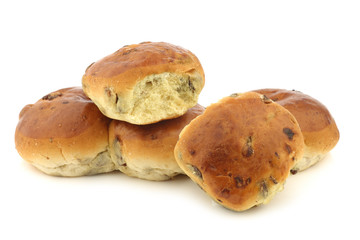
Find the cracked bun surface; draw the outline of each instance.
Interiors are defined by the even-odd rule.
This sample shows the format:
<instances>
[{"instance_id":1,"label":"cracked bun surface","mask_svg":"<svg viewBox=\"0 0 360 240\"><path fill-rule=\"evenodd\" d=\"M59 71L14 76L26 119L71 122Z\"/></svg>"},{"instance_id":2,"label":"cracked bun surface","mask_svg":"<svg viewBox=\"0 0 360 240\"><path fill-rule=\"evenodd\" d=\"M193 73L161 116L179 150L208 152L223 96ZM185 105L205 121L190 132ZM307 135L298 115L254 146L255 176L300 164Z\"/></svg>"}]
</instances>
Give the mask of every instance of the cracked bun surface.
<instances>
[{"instance_id":1,"label":"cracked bun surface","mask_svg":"<svg viewBox=\"0 0 360 240\"><path fill-rule=\"evenodd\" d=\"M174 155L174 148L179 137L180 132L188 123L199 115L203 113L204 109L201 105L197 104L196 106L190 109L182 116L176 119L166 120L156 123L148 125L135 125L122 121L114 120L111 122L109 132L110 152L117 169L130 176L155 181L167 180L183 172L176 162Z\"/></svg>"},{"instance_id":2,"label":"cracked bun surface","mask_svg":"<svg viewBox=\"0 0 360 240\"><path fill-rule=\"evenodd\" d=\"M163 42L144 42L144 43L129 45L125 46L114 53L90 65L86 70L82 80L83 88L85 92L94 102L104 114L110 118L124 121L140 125L155 123L162 120L175 118L184 114L187 110L196 105L199 94L203 88L205 79L202 67L198 59L194 54L187 50L178 46Z\"/></svg>"},{"instance_id":3,"label":"cracked bun surface","mask_svg":"<svg viewBox=\"0 0 360 240\"><path fill-rule=\"evenodd\" d=\"M304 143L300 128L294 116L284 108L278 104L258 93L250 92L241 94L234 94L221 100L217 103L210 105L203 114L195 119L183 129L174 151L176 160L183 171L211 197L217 202L227 208L237 211L242 211L263 203L269 202L274 195L282 189L291 169L297 160L302 157Z\"/></svg>"},{"instance_id":4,"label":"cracked bun surface","mask_svg":"<svg viewBox=\"0 0 360 240\"><path fill-rule=\"evenodd\" d=\"M110 120L101 113L96 106L84 93L80 87L73 87L59 90L51 93L45 96L34 104L26 105L19 114L19 121L16 128L15 135L15 144L18 152L22 158L47 174L59 176L76 176L89 175L113 171L114 165L111 160L108 150L108 127Z\"/></svg>"},{"instance_id":5,"label":"cracked bun surface","mask_svg":"<svg viewBox=\"0 0 360 240\"><path fill-rule=\"evenodd\" d=\"M266 96L284 107L294 115L298 122L302 131L305 143L305 146L303 158L299 160L293 168L292 173L304 170L315 164L324 158L329 151L334 148L340 138L339 131L335 122L335 121L326 107L317 100L301 92L293 90L293 91L281 89L260 89L253 91L266 95Z\"/></svg>"}]
</instances>

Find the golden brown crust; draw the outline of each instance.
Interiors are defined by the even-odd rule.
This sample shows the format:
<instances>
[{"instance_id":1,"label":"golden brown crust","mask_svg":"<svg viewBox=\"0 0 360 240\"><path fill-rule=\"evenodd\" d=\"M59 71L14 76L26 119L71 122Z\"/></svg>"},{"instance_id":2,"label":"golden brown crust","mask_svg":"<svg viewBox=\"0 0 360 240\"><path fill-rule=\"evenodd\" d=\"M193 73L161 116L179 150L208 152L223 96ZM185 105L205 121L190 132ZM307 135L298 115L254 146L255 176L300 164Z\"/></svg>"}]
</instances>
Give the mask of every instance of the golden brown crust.
<instances>
[{"instance_id":1,"label":"golden brown crust","mask_svg":"<svg viewBox=\"0 0 360 240\"><path fill-rule=\"evenodd\" d=\"M277 104L267 100L257 93L234 94L233 97L227 97L207 108L203 114L191 122L181 133L180 138L175 148L175 157L182 170L187 174L204 190L219 203L226 207L237 211L241 211L269 200L277 191L281 190L283 184L296 160L302 155L303 145L303 138L299 127L294 117L284 108Z\"/></svg>"},{"instance_id":2,"label":"golden brown crust","mask_svg":"<svg viewBox=\"0 0 360 240\"><path fill-rule=\"evenodd\" d=\"M16 148L23 159L33 164L51 170L69 164L87 164L101 152L107 151L108 141L108 127L110 120L101 113L96 106L84 93L81 88L77 87L58 90L45 96L34 104L26 105L19 115L19 121L15 133L15 142ZM67 175L71 176L72 173L61 172L61 169L57 175ZM78 173L73 169L74 176Z\"/></svg>"},{"instance_id":3,"label":"golden brown crust","mask_svg":"<svg viewBox=\"0 0 360 240\"><path fill-rule=\"evenodd\" d=\"M204 72L198 58L191 52L178 46L163 42L146 42L142 43L125 46L114 53L94 63L87 68L82 80L85 93L90 92L94 96L101 96L104 92L104 87L111 87L114 92L126 92L127 89L131 89L140 80L149 75L158 74L165 72L184 73L198 72L201 74L203 81L202 85L204 85Z\"/></svg>"},{"instance_id":4,"label":"golden brown crust","mask_svg":"<svg viewBox=\"0 0 360 240\"><path fill-rule=\"evenodd\" d=\"M200 71L204 79L204 74L200 62L194 54L183 48L168 43L160 42L145 42L138 44L134 44L125 46L114 53L89 66L85 73L85 77L89 76L110 79L118 76L127 72L127 77L121 80L123 84L136 83L136 80L143 78L148 75L165 72L178 72L176 71L184 72L196 70Z\"/></svg>"},{"instance_id":5,"label":"golden brown crust","mask_svg":"<svg viewBox=\"0 0 360 240\"><path fill-rule=\"evenodd\" d=\"M79 135L90 127L96 121L100 120L105 122L109 122L109 119L102 115L93 102L86 96L81 88L77 87L73 88L66 88L50 93L42 98L34 104L31 104L24 107L19 116L18 130L23 135L32 138L70 138Z\"/></svg>"},{"instance_id":6,"label":"golden brown crust","mask_svg":"<svg viewBox=\"0 0 360 240\"><path fill-rule=\"evenodd\" d=\"M182 116L178 118L159 122L154 124L144 125L135 125L123 121L113 120L110 125L109 134L110 149L112 157L115 163L120 170L129 175L151 180L166 180L182 172L175 160L174 155L174 148L182 129L192 120L202 113L204 109L201 105L197 104L196 106L190 109ZM120 154L115 153L120 152Z\"/></svg>"},{"instance_id":7,"label":"golden brown crust","mask_svg":"<svg viewBox=\"0 0 360 240\"><path fill-rule=\"evenodd\" d=\"M311 150L319 153L320 154L324 154L330 151L337 143L339 139L339 131L333 118L327 108L317 100L301 92L293 90L275 89L260 89L253 91L266 95L266 96L284 107L294 115L300 126L303 134L306 147L311 148Z\"/></svg>"}]
</instances>

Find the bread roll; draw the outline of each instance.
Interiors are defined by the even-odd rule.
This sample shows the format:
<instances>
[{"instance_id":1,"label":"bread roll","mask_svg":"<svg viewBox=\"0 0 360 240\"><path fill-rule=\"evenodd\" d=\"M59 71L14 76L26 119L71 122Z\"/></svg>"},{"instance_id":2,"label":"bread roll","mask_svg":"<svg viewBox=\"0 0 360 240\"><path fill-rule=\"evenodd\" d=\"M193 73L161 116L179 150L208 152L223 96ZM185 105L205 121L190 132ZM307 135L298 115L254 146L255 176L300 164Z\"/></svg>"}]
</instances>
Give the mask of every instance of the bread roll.
<instances>
[{"instance_id":1,"label":"bread roll","mask_svg":"<svg viewBox=\"0 0 360 240\"><path fill-rule=\"evenodd\" d=\"M111 156L116 166L116 168L128 175L144 179L160 181L169 179L183 172L175 161L174 154L174 148L179 136L181 130L193 119L202 113L204 110L203 106L197 105L187 111L185 115L175 119L167 120L148 125L134 125L123 121L113 120L110 125L109 136L110 148Z\"/></svg>"},{"instance_id":2,"label":"bread roll","mask_svg":"<svg viewBox=\"0 0 360 240\"><path fill-rule=\"evenodd\" d=\"M110 55L94 63L87 68L82 80L83 88L86 94L90 97L103 113L110 118L141 125L154 123L162 120L175 118L181 116L190 108L196 105L198 96L204 85L204 73L201 64L195 55L189 51L178 46L162 42L146 42L138 44L127 45Z\"/></svg>"},{"instance_id":3,"label":"bread roll","mask_svg":"<svg viewBox=\"0 0 360 240\"><path fill-rule=\"evenodd\" d=\"M294 115L298 122L302 131L303 137L304 135L305 146L303 158L296 163L291 172L294 174L298 172L306 169L323 159L328 152L335 147L339 139L339 131L335 122L335 121L326 107L317 100L309 96L298 91L292 90L292 91L281 89L260 89L254 91L266 95L266 96L287 109Z\"/></svg>"},{"instance_id":4,"label":"bread roll","mask_svg":"<svg viewBox=\"0 0 360 240\"><path fill-rule=\"evenodd\" d=\"M45 96L34 104L26 105L20 113L18 123L15 134L15 142L16 148L22 158L47 174L58 176L81 176L113 171L115 168L108 152L108 127L110 120L101 113L96 106L83 92L81 88L77 87L58 90Z\"/></svg>"},{"instance_id":5,"label":"bread roll","mask_svg":"<svg viewBox=\"0 0 360 240\"><path fill-rule=\"evenodd\" d=\"M182 130L179 140L175 148L175 158L182 170L210 196L217 202L227 208L237 211L242 211L263 203L269 202L276 193L283 189L283 185L297 159L302 157L304 143L300 128L295 118L289 111L258 93L249 92L242 94L234 94L221 100L217 103L210 105L203 114L196 118Z\"/></svg>"}]
</instances>

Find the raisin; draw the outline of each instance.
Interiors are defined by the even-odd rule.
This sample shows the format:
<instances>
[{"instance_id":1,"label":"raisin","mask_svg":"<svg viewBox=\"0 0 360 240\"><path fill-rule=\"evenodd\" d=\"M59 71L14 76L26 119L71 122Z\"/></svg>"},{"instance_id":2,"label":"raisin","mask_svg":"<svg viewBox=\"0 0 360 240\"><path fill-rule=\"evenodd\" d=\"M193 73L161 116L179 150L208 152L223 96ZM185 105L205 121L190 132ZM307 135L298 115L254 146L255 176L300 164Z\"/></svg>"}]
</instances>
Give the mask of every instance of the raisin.
<instances>
[{"instance_id":1,"label":"raisin","mask_svg":"<svg viewBox=\"0 0 360 240\"><path fill-rule=\"evenodd\" d=\"M272 103L273 101L265 95L262 95L261 97L262 101L266 104Z\"/></svg>"},{"instance_id":2,"label":"raisin","mask_svg":"<svg viewBox=\"0 0 360 240\"><path fill-rule=\"evenodd\" d=\"M243 188L247 186L247 185L251 183L251 179L250 177L245 180L243 180L245 179L239 176L236 177L234 177L235 183L237 188Z\"/></svg>"},{"instance_id":3,"label":"raisin","mask_svg":"<svg viewBox=\"0 0 360 240\"><path fill-rule=\"evenodd\" d=\"M272 176L270 176L270 180L275 184L278 184L277 180Z\"/></svg>"},{"instance_id":4,"label":"raisin","mask_svg":"<svg viewBox=\"0 0 360 240\"><path fill-rule=\"evenodd\" d=\"M201 179L204 179L202 178L202 174L201 172L196 166L192 165L188 165L188 167L192 172L193 174Z\"/></svg>"},{"instance_id":5,"label":"raisin","mask_svg":"<svg viewBox=\"0 0 360 240\"><path fill-rule=\"evenodd\" d=\"M104 90L107 96L110 97L112 96L112 91L109 87L105 87Z\"/></svg>"},{"instance_id":6,"label":"raisin","mask_svg":"<svg viewBox=\"0 0 360 240\"><path fill-rule=\"evenodd\" d=\"M291 147L287 144L286 143L285 147L288 153L290 154L292 151Z\"/></svg>"},{"instance_id":7,"label":"raisin","mask_svg":"<svg viewBox=\"0 0 360 240\"><path fill-rule=\"evenodd\" d=\"M246 143L243 148L242 151L242 155L245 157L249 157L253 155L254 154L254 150L252 146L252 136L249 136L247 139Z\"/></svg>"},{"instance_id":8,"label":"raisin","mask_svg":"<svg viewBox=\"0 0 360 240\"><path fill-rule=\"evenodd\" d=\"M58 97L62 96L62 93L60 92L55 92L51 93L47 95L46 95L41 99L44 100L48 100L50 101Z\"/></svg>"},{"instance_id":9,"label":"raisin","mask_svg":"<svg viewBox=\"0 0 360 240\"><path fill-rule=\"evenodd\" d=\"M189 78L188 81L188 85L190 90L194 93L195 92L195 88L191 81L190 80Z\"/></svg>"},{"instance_id":10,"label":"raisin","mask_svg":"<svg viewBox=\"0 0 360 240\"><path fill-rule=\"evenodd\" d=\"M260 189L261 195L264 197L262 198L266 198L268 195L268 188L266 183L264 179L260 184Z\"/></svg>"},{"instance_id":11,"label":"raisin","mask_svg":"<svg viewBox=\"0 0 360 240\"><path fill-rule=\"evenodd\" d=\"M284 133L288 136L289 140L292 140L294 135L294 132L289 128L283 128L283 133Z\"/></svg>"}]
</instances>

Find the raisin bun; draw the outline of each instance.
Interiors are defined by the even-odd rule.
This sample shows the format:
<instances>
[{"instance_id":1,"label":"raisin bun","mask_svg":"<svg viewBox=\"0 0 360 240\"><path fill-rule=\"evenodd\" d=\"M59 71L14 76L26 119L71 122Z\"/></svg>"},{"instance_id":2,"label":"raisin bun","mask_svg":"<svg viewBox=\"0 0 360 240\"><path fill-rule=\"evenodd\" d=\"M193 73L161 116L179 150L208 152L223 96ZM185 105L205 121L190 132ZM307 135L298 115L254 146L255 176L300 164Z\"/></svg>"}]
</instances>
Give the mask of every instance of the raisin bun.
<instances>
[{"instance_id":1,"label":"raisin bun","mask_svg":"<svg viewBox=\"0 0 360 240\"><path fill-rule=\"evenodd\" d=\"M168 43L160 42L144 42L144 43L129 45L125 46L114 53L94 63L87 68L82 80L83 88L86 94L90 97L103 113L110 118L141 125L154 123L162 120L175 118L184 114L187 110L196 105L199 95L204 85L204 73L201 65L197 57L189 51L183 48Z\"/></svg>"},{"instance_id":2,"label":"raisin bun","mask_svg":"<svg viewBox=\"0 0 360 240\"><path fill-rule=\"evenodd\" d=\"M184 115L176 119L166 120L156 123L148 125L134 125L123 121L113 120L110 125L109 134L110 149L111 155L117 169L130 176L137 177L142 179L159 181L169 179L183 172L176 162L174 155L174 148L182 129L193 119L204 112L203 106L197 105L187 111Z\"/></svg>"},{"instance_id":3,"label":"raisin bun","mask_svg":"<svg viewBox=\"0 0 360 240\"><path fill-rule=\"evenodd\" d=\"M333 118L327 108L317 100L307 95L295 90L271 89L261 89L254 91L266 96L287 109L294 115L298 122L302 131L305 143L305 146L303 158L296 163L291 172L294 174L299 171L304 170L323 159L328 152L335 147L339 139L339 131Z\"/></svg>"},{"instance_id":4,"label":"raisin bun","mask_svg":"<svg viewBox=\"0 0 360 240\"><path fill-rule=\"evenodd\" d=\"M179 140L175 148L175 158L182 170L210 196L217 202L227 208L237 211L242 211L263 203L268 203L277 192L281 191L290 171L297 159L302 157L304 143L300 128L295 118L289 111L258 93L250 92L241 94L234 94L221 100L217 103L210 105L203 114L195 119L181 131Z\"/></svg>"},{"instance_id":5,"label":"raisin bun","mask_svg":"<svg viewBox=\"0 0 360 240\"><path fill-rule=\"evenodd\" d=\"M45 96L34 104L26 105L20 113L18 123L15 134L15 142L16 148L21 157L42 171L50 175L63 176L81 176L113 171L114 165L110 158L108 150L108 127L110 120L101 113L96 106L84 93L81 88L77 87L58 90Z\"/></svg>"}]
</instances>

